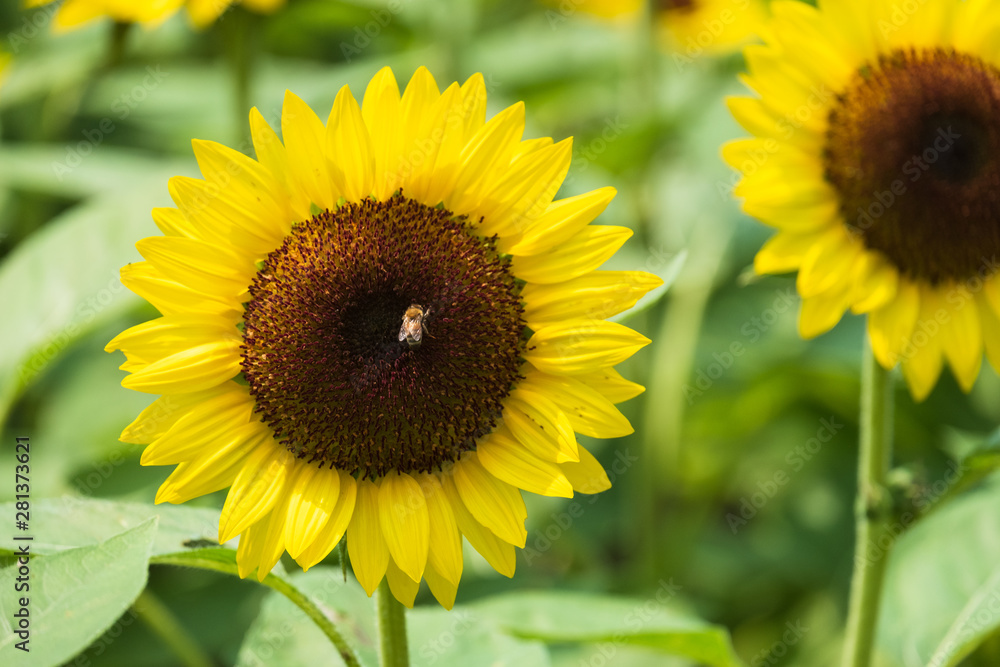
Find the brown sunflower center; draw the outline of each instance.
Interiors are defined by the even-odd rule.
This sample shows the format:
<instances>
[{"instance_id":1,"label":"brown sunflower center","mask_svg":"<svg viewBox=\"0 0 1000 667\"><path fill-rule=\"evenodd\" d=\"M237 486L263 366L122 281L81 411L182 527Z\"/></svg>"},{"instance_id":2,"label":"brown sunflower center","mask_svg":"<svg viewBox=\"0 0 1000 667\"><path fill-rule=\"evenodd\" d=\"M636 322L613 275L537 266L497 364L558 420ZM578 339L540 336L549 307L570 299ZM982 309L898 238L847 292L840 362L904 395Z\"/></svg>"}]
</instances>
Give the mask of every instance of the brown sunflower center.
<instances>
[{"instance_id":1,"label":"brown sunflower center","mask_svg":"<svg viewBox=\"0 0 1000 667\"><path fill-rule=\"evenodd\" d=\"M394 468L404 471L429 471L457 458L494 427L504 399L517 379L524 345L520 288L493 243L472 234L466 218L398 196L382 203L369 200L322 213L294 227L284 244L269 255L252 284L245 314L243 369L258 411L284 445L301 458L375 478Z\"/></svg>"},{"instance_id":2,"label":"brown sunflower center","mask_svg":"<svg viewBox=\"0 0 1000 667\"><path fill-rule=\"evenodd\" d=\"M657 0L658 2L659 9L664 12L676 11L691 12L696 8L696 0Z\"/></svg>"},{"instance_id":3,"label":"brown sunflower center","mask_svg":"<svg viewBox=\"0 0 1000 667\"><path fill-rule=\"evenodd\" d=\"M830 112L825 155L826 178L839 193L846 224L869 248L882 252L905 276L935 284L943 281L968 279L992 266L992 257L1000 253L1000 69L973 56L937 49L916 51L897 51L882 57L875 65L862 67Z\"/></svg>"}]
</instances>

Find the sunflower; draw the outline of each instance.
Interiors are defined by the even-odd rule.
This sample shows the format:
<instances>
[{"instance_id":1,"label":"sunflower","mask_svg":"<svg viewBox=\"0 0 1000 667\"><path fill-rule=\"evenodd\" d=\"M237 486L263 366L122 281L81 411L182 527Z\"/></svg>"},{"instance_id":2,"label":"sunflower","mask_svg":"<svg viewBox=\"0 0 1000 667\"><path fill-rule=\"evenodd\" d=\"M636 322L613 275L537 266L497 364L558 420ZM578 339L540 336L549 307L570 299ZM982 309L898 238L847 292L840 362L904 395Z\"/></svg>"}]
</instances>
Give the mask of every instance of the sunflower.
<instances>
[{"instance_id":1,"label":"sunflower","mask_svg":"<svg viewBox=\"0 0 1000 667\"><path fill-rule=\"evenodd\" d=\"M738 47L757 36L766 21L767 14L764 0L655 0L657 18L665 42L669 44L674 53L695 57L703 53L720 54L733 51Z\"/></svg>"},{"instance_id":2,"label":"sunflower","mask_svg":"<svg viewBox=\"0 0 1000 667\"><path fill-rule=\"evenodd\" d=\"M650 341L608 317L628 309L661 280L643 272L596 271L632 234L626 227L589 225L616 194L612 187L553 201L570 165L571 141L521 140L525 119L521 102L485 121L486 93L481 74L440 92L428 70L420 68L401 96L392 71L385 67L370 82L360 108L346 86L339 91L326 125L299 97L287 92L280 121L284 144L255 108L249 116L257 161L216 143L195 140L193 148L205 180L175 176L168 184L177 208L155 209L152 216L164 234L136 244L146 261L123 267L122 282L157 308L163 316L125 331L106 346L126 353L124 387L162 395L123 431L122 441L148 445L140 461L145 465L178 465L157 493L156 501L177 503L230 487L220 519L219 542L238 536L239 575L265 577L285 550L306 570L321 561L344 536L354 572L369 596L385 576L396 598L411 606L422 577L441 604L451 608L462 571L461 535L502 575L513 576L516 548L525 545L523 490L558 498L602 491L611 485L599 462L577 442L575 432L601 438L627 435L633 428L614 405L643 391L612 369Z\"/></svg>"},{"instance_id":3,"label":"sunflower","mask_svg":"<svg viewBox=\"0 0 1000 667\"><path fill-rule=\"evenodd\" d=\"M759 274L798 270L797 288L803 299L798 326L803 337L814 337L833 328L846 310L865 315L874 355L886 369L899 364L915 399L923 400L935 385L946 359L962 389L969 392L979 372L984 351L994 366L1000 368L1000 286L996 256L1000 253L1000 45L1000 14L991 0L900 2L885 0L840 0L813 7L797 2L775 2L766 44L745 49L750 74L744 80L760 97L730 99L733 116L756 137L727 145L722 151L728 163L743 173L734 193L744 198L743 210L779 231L758 252L754 265Z\"/></svg>"},{"instance_id":4,"label":"sunflower","mask_svg":"<svg viewBox=\"0 0 1000 667\"><path fill-rule=\"evenodd\" d=\"M767 15L764 0L649 0L661 45L672 52L679 62L705 54L721 54L732 51L757 35L766 20ZM607 20L623 19L637 21L641 19L644 0L576 0L570 4L556 0L543 0L549 5L560 10L565 15L579 11Z\"/></svg>"},{"instance_id":5,"label":"sunflower","mask_svg":"<svg viewBox=\"0 0 1000 667\"><path fill-rule=\"evenodd\" d=\"M140 23L147 27L153 27L163 22L184 6L187 10L192 24L199 28L207 27L232 6L237 4L259 13L272 13L285 4L285 0L64 0L56 12L52 25L56 31L71 30L96 19L109 18L121 23ZM50 4L55 0L25 0L25 6L30 8Z\"/></svg>"}]
</instances>

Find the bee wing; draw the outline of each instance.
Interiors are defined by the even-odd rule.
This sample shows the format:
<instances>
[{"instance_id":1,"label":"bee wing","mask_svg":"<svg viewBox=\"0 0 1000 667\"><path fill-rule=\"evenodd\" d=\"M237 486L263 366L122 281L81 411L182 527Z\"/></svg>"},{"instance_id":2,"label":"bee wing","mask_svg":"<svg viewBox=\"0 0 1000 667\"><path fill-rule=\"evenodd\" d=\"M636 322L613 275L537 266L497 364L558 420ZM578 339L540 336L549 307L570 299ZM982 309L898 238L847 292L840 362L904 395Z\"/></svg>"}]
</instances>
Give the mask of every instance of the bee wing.
<instances>
[{"instance_id":1,"label":"bee wing","mask_svg":"<svg viewBox=\"0 0 1000 667\"><path fill-rule=\"evenodd\" d=\"M399 332L398 337L399 342L406 340L407 336L407 327L405 322L404 322Z\"/></svg>"},{"instance_id":2,"label":"bee wing","mask_svg":"<svg viewBox=\"0 0 1000 667\"><path fill-rule=\"evenodd\" d=\"M422 335L423 331L421 326L418 325L413 328L410 335L413 341L419 343L422 339Z\"/></svg>"}]
</instances>

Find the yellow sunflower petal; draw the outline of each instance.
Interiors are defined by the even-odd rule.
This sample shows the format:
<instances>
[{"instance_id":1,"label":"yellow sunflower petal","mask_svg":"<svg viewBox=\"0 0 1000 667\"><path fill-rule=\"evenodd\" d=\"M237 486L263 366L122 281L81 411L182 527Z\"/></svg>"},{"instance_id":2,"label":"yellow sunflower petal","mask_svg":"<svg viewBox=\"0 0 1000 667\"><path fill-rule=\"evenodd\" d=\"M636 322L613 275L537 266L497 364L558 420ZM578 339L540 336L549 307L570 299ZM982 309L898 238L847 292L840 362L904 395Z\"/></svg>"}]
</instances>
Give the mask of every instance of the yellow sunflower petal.
<instances>
[{"instance_id":1,"label":"yellow sunflower petal","mask_svg":"<svg viewBox=\"0 0 1000 667\"><path fill-rule=\"evenodd\" d=\"M586 373L598 368L613 366L623 361L651 342L648 338L620 324L604 321L582 320L572 320L542 327L529 339L524 357L537 369L546 373L571 375Z\"/></svg>"},{"instance_id":2,"label":"yellow sunflower petal","mask_svg":"<svg viewBox=\"0 0 1000 667\"><path fill-rule=\"evenodd\" d=\"M568 241L604 211L617 193L616 188L606 187L580 195L552 202L535 224L526 228L520 240L510 251L515 256L528 256L541 254L549 251Z\"/></svg>"},{"instance_id":3,"label":"yellow sunflower petal","mask_svg":"<svg viewBox=\"0 0 1000 667\"><path fill-rule=\"evenodd\" d=\"M420 473L417 478L426 500L429 522L429 546L427 566L423 575L429 579L428 574L431 570L448 581L452 586L457 587L463 570L463 562L461 536L452 508L437 475L429 473Z\"/></svg>"},{"instance_id":4,"label":"yellow sunflower petal","mask_svg":"<svg viewBox=\"0 0 1000 667\"><path fill-rule=\"evenodd\" d=\"M645 294L663 284L663 280L652 274L639 271L595 271L563 283L541 285L529 283L522 289L522 298L525 304L524 319L530 328L537 329L538 325L579 318L606 319L630 308Z\"/></svg>"},{"instance_id":5,"label":"yellow sunflower petal","mask_svg":"<svg viewBox=\"0 0 1000 667\"><path fill-rule=\"evenodd\" d=\"M429 540L429 521L428 508L422 489L415 479L406 473L390 472L380 482L378 496L378 514L383 536L389 552L393 559L412 580L419 581L422 577L427 560Z\"/></svg>"},{"instance_id":6,"label":"yellow sunflower petal","mask_svg":"<svg viewBox=\"0 0 1000 667\"><path fill-rule=\"evenodd\" d=\"M528 391L519 386L510 395L504 403L503 421L515 438L538 457L554 462L577 461L578 457L576 440L571 423L567 417L547 396L539 392Z\"/></svg>"},{"instance_id":7,"label":"yellow sunflower petal","mask_svg":"<svg viewBox=\"0 0 1000 667\"><path fill-rule=\"evenodd\" d=\"M457 210L468 210L476 206L485 195L483 184L500 167L507 167L524 130L525 120L525 109L523 103L518 103L498 113L475 134L461 151L460 164L453 195L445 204Z\"/></svg>"},{"instance_id":8,"label":"yellow sunflower petal","mask_svg":"<svg viewBox=\"0 0 1000 667\"><path fill-rule=\"evenodd\" d=\"M323 560L337 545L345 533L351 520L356 503L357 491L357 483L353 476L344 471L337 471L340 478L339 488L340 494L333 512L315 539L300 554L296 560L301 567L306 570Z\"/></svg>"},{"instance_id":9,"label":"yellow sunflower petal","mask_svg":"<svg viewBox=\"0 0 1000 667\"><path fill-rule=\"evenodd\" d=\"M476 520L501 539L516 546L523 547L527 536L524 521L527 515L523 500L518 489L494 477L481 465L475 452L470 452L454 465L453 474L456 487L466 507Z\"/></svg>"},{"instance_id":10,"label":"yellow sunflower petal","mask_svg":"<svg viewBox=\"0 0 1000 667\"><path fill-rule=\"evenodd\" d=\"M391 557L387 566L386 577L391 592L396 599L408 608L413 608L415 598L419 588L419 581L415 581L408 576L396 563Z\"/></svg>"},{"instance_id":11,"label":"yellow sunflower petal","mask_svg":"<svg viewBox=\"0 0 1000 667\"><path fill-rule=\"evenodd\" d=\"M401 98L397 82L390 68L385 66L371 80L364 94L361 112L371 143L371 151L375 162L373 194L377 200L385 200L401 185L400 172L400 164L403 159L403 136L400 117L401 109Z\"/></svg>"},{"instance_id":12,"label":"yellow sunflower petal","mask_svg":"<svg viewBox=\"0 0 1000 667\"><path fill-rule=\"evenodd\" d=\"M457 592L458 585L436 571L434 567L429 563L424 575L426 581L431 592L439 603L447 610L451 610L454 605Z\"/></svg>"},{"instance_id":13,"label":"yellow sunflower petal","mask_svg":"<svg viewBox=\"0 0 1000 667\"><path fill-rule=\"evenodd\" d=\"M884 368L893 368L899 360L899 355L909 339L917 320L920 310L920 292L917 286L908 282L900 281L896 298L881 308L870 313L868 317L868 330L874 355Z\"/></svg>"},{"instance_id":14,"label":"yellow sunflower petal","mask_svg":"<svg viewBox=\"0 0 1000 667\"><path fill-rule=\"evenodd\" d=\"M233 429L249 424L253 404L243 389L234 383L226 383L232 385L233 390L205 397L199 405L191 408L164 433L155 439L144 449L140 461L143 466L172 465L193 459L203 450L214 448L216 442L227 437Z\"/></svg>"},{"instance_id":15,"label":"yellow sunflower petal","mask_svg":"<svg viewBox=\"0 0 1000 667\"><path fill-rule=\"evenodd\" d=\"M271 435L258 423L245 425L229 432L226 438L215 441L215 446L211 448L204 448L190 461L179 464L158 490L155 500L157 504L165 502L179 504L200 496L220 490L232 485L243 466L249 453L259 445L262 440Z\"/></svg>"},{"instance_id":16,"label":"yellow sunflower petal","mask_svg":"<svg viewBox=\"0 0 1000 667\"><path fill-rule=\"evenodd\" d=\"M570 498L573 494L572 485L557 465L534 455L505 428L501 428L479 441L477 445L478 458L483 467L496 478L514 486L539 495Z\"/></svg>"},{"instance_id":17,"label":"yellow sunflower petal","mask_svg":"<svg viewBox=\"0 0 1000 667\"><path fill-rule=\"evenodd\" d=\"M604 468L591 453L584 448L579 447L580 461L560 464L561 469L568 479L576 492L587 494L595 494L611 488L611 483Z\"/></svg>"},{"instance_id":18,"label":"yellow sunflower petal","mask_svg":"<svg viewBox=\"0 0 1000 667\"><path fill-rule=\"evenodd\" d=\"M180 393L197 391L210 388L232 378L240 372L240 351L241 341L237 336L215 342L203 344L174 354L156 361L133 373L121 381L123 387L147 393Z\"/></svg>"},{"instance_id":19,"label":"yellow sunflower petal","mask_svg":"<svg viewBox=\"0 0 1000 667\"><path fill-rule=\"evenodd\" d=\"M942 295L941 309L947 312L946 318L941 324L941 347L963 391L970 392L981 369L983 352L983 339L979 311L972 293L964 286L957 286L949 289Z\"/></svg>"},{"instance_id":20,"label":"yellow sunflower petal","mask_svg":"<svg viewBox=\"0 0 1000 667\"><path fill-rule=\"evenodd\" d=\"M286 492L285 483L294 465L294 458L285 447L276 443L271 439L264 439L248 457L230 489L220 516L219 529L219 542L224 543L243 532L253 524L259 521L272 510L282 494Z\"/></svg>"},{"instance_id":21,"label":"yellow sunflower petal","mask_svg":"<svg viewBox=\"0 0 1000 667\"><path fill-rule=\"evenodd\" d=\"M574 374L574 378L595 389L608 399L611 403L616 404L624 402L636 397L645 391L645 387L624 378L614 368L605 368L578 374Z\"/></svg>"},{"instance_id":22,"label":"yellow sunflower petal","mask_svg":"<svg viewBox=\"0 0 1000 667\"><path fill-rule=\"evenodd\" d=\"M165 276L149 262L138 262L123 266L120 272L122 284L136 294L149 302L163 315L191 312L204 312L217 314L231 321L235 324L242 315L242 308L239 304L202 293Z\"/></svg>"},{"instance_id":23,"label":"yellow sunflower petal","mask_svg":"<svg viewBox=\"0 0 1000 667\"><path fill-rule=\"evenodd\" d=\"M313 464L299 461L294 477L289 478L286 494L288 498L288 508L285 525L284 539L288 553L293 559L299 557L306 548L314 542L333 514L340 496L340 476L337 471L331 468L320 468Z\"/></svg>"},{"instance_id":24,"label":"yellow sunflower petal","mask_svg":"<svg viewBox=\"0 0 1000 667\"><path fill-rule=\"evenodd\" d=\"M348 86L345 85L340 89L334 103L326 128L326 145L330 161L328 165L329 173L337 184L337 188L348 201L359 201L372 193L375 183L375 159L371 139L360 109Z\"/></svg>"},{"instance_id":25,"label":"yellow sunflower petal","mask_svg":"<svg viewBox=\"0 0 1000 667\"><path fill-rule=\"evenodd\" d=\"M572 238L549 252L528 256L514 256L512 266L514 274L519 278L530 283L560 283L576 278L596 269L606 262L633 235L629 228L614 226L587 226L575 234Z\"/></svg>"},{"instance_id":26,"label":"yellow sunflower petal","mask_svg":"<svg viewBox=\"0 0 1000 667\"><path fill-rule=\"evenodd\" d=\"M597 391L573 377L549 375L531 370L526 375L526 380L521 386L548 398L565 414L573 430L582 434L598 438L610 438L623 437L635 432L630 423L613 404Z\"/></svg>"},{"instance_id":27,"label":"yellow sunflower petal","mask_svg":"<svg viewBox=\"0 0 1000 667\"><path fill-rule=\"evenodd\" d=\"M347 530L347 545L353 570L359 582L370 597L378 586L385 574L390 556L380 524L379 513L379 488L369 480L360 480L357 484L357 490L355 510Z\"/></svg>"},{"instance_id":28,"label":"yellow sunflower petal","mask_svg":"<svg viewBox=\"0 0 1000 667\"><path fill-rule=\"evenodd\" d=\"M333 182L327 166L326 145L326 128L310 107L290 91L286 91L281 119L282 133L292 180L300 184L310 203L321 209L333 209L341 193L334 191Z\"/></svg>"},{"instance_id":29,"label":"yellow sunflower petal","mask_svg":"<svg viewBox=\"0 0 1000 667\"><path fill-rule=\"evenodd\" d=\"M284 535L287 516L287 507L290 497L286 494L282 494L269 515L270 519L267 524L267 530L260 553L260 558L257 570L258 581L263 581L277 563L285 549Z\"/></svg>"},{"instance_id":30,"label":"yellow sunflower petal","mask_svg":"<svg viewBox=\"0 0 1000 667\"><path fill-rule=\"evenodd\" d=\"M252 259L240 257L220 247L200 240L178 237L149 237L136 242L136 247L146 260L154 266L166 277L199 292L228 301L245 293L256 272L256 268Z\"/></svg>"},{"instance_id":31,"label":"yellow sunflower petal","mask_svg":"<svg viewBox=\"0 0 1000 667\"><path fill-rule=\"evenodd\" d=\"M442 477L441 482L449 501L459 529L476 551L485 558L490 565L501 574L509 578L513 576L515 569L515 550L513 545L499 538L476 520L466 507L455 485L451 474Z\"/></svg>"},{"instance_id":32,"label":"yellow sunflower petal","mask_svg":"<svg viewBox=\"0 0 1000 667\"><path fill-rule=\"evenodd\" d=\"M134 444L146 444L167 433L176 423L193 409L207 401L211 401L221 394L228 393L236 387L235 383L226 383L204 391L176 394L167 394L159 397L139 414L137 418L124 429L119 439L123 442Z\"/></svg>"},{"instance_id":33,"label":"yellow sunflower petal","mask_svg":"<svg viewBox=\"0 0 1000 667\"><path fill-rule=\"evenodd\" d=\"M262 553L263 553L272 515L268 513L264 518L248 527L241 535L237 549L237 561L238 573L241 578L245 578L255 571L259 566Z\"/></svg>"}]
</instances>

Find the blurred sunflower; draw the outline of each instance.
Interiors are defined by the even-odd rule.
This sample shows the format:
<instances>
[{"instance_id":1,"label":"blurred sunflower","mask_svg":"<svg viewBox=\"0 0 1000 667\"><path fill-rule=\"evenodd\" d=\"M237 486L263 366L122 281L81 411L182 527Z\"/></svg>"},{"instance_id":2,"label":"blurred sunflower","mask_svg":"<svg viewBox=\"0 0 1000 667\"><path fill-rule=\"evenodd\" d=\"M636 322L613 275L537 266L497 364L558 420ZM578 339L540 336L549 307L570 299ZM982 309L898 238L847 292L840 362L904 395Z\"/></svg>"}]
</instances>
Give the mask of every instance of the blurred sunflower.
<instances>
[{"instance_id":1,"label":"blurred sunflower","mask_svg":"<svg viewBox=\"0 0 1000 667\"><path fill-rule=\"evenodd\" d=\"M663 44L678 53L686 53L689 58L705 53L719 54L731 51L756 36L765 23L767 16L764 0L649 0ZM644 0L577 0L570 5L575 10L610 20L626 17L638 20L642 12ZM544 0L551 6L561 8L568 6L558 0Z\"/></svg>"},{"instance_id":2,"label":"blurred sunflower","mask_svg":"<svg viewBox=\"0 0 1000 667\"><path fill-rule=\"evenodd\" d=\"M744 174L734 193L744 198L744 211L779 230L756 255L755 269L762 274L798 270L797 287L803 299L799 324L802 336L812 337L832 329L847 309L868 315L868 330L876 359L887 369L899 363L913 395L921 401L935 385L946 359L963 389L970 390L980 370L984 350L994 366L1000 368L1000 290L996 259L1000 251L1000 66L1000 15L993 0L935 0L906 4L881 0L839 0L814 7L798 2L775 2L766 44L745 49L750 73L744 81L761 97L730 99L732 114L755 138L729 144L723 151L726 161Z\"/></svg>"},{"instance_id":3,"label":"blurred sunflower","mask_svg":"<svg viewBox=\"0 0 1000 667\"><path fill-rule=\"evenodd\" d=\"M656 0L657 20L666 42L672 44L672 48L693 57L702 53L721 54L732 52L739 46L756 37L766 23L767 13L764 0Z\"/></svg>"},{"instance_id":4,"label":"blurred sunflower","mask_svg":"<svg viewBox=\"0 0 1000 667\"><path fill-rule=\"evenodd\" d=\"M572 141L522 140L525 107L519 102L485 122L486 92L481 74L441 91L425 68L418 69L402 96L388 67L373 77L360 108L346 86L339 92L326 125L297 96L287 92L281 118L282 143L255 108L250 120L257 161L213 142L193 142L204 180L175 176L169 188L178 208L153 210L163 235L136 244L146 261L122 268L122 283L151 302L164 316L122 332L106 349L125 351L126 388L162 395L121 435L124 442L149 443L140 460L146 465L178 465L157 493L156 501L177 503L230 486L220 521L220 542L239 536L239 575L265 577L285 550L305 569L321 561L344 536L356 576L370 595L385 575L396 598L411 606L422 577L443 606L451 608L462 571L461 536L508 578L515 570L515 546L524 547L526 510L519 490L562 497L605 490L611 483L595 458L577 443L574 431L596 437L622 437L633 430L614 405L643 391L612 369L650 341L607 318L626 309L662 281L646 273L596 271L632 234L627 228L588 225L615 196L612 187L553 202L570 164Z\"/></svg>"},{"instance_id":5,"label":"blurred sunflower","mask_svg":"<svg viewBox=\"0 0 1000 667\"><path fill-rule=\"evenodd\" d=\"M285 0L65 0L56 11L52 27L57 31L72 30L95 19L110 18L121 23L139 23L149 27L155 26L169 18L183 6L187 9L192 24L199 28L204 28L213 22L230 7L237 4L259 13L272 13L285 4ZM24 0L25 6L29 8L50 4L55 0Z\"/></svg>"}]
</instances>

